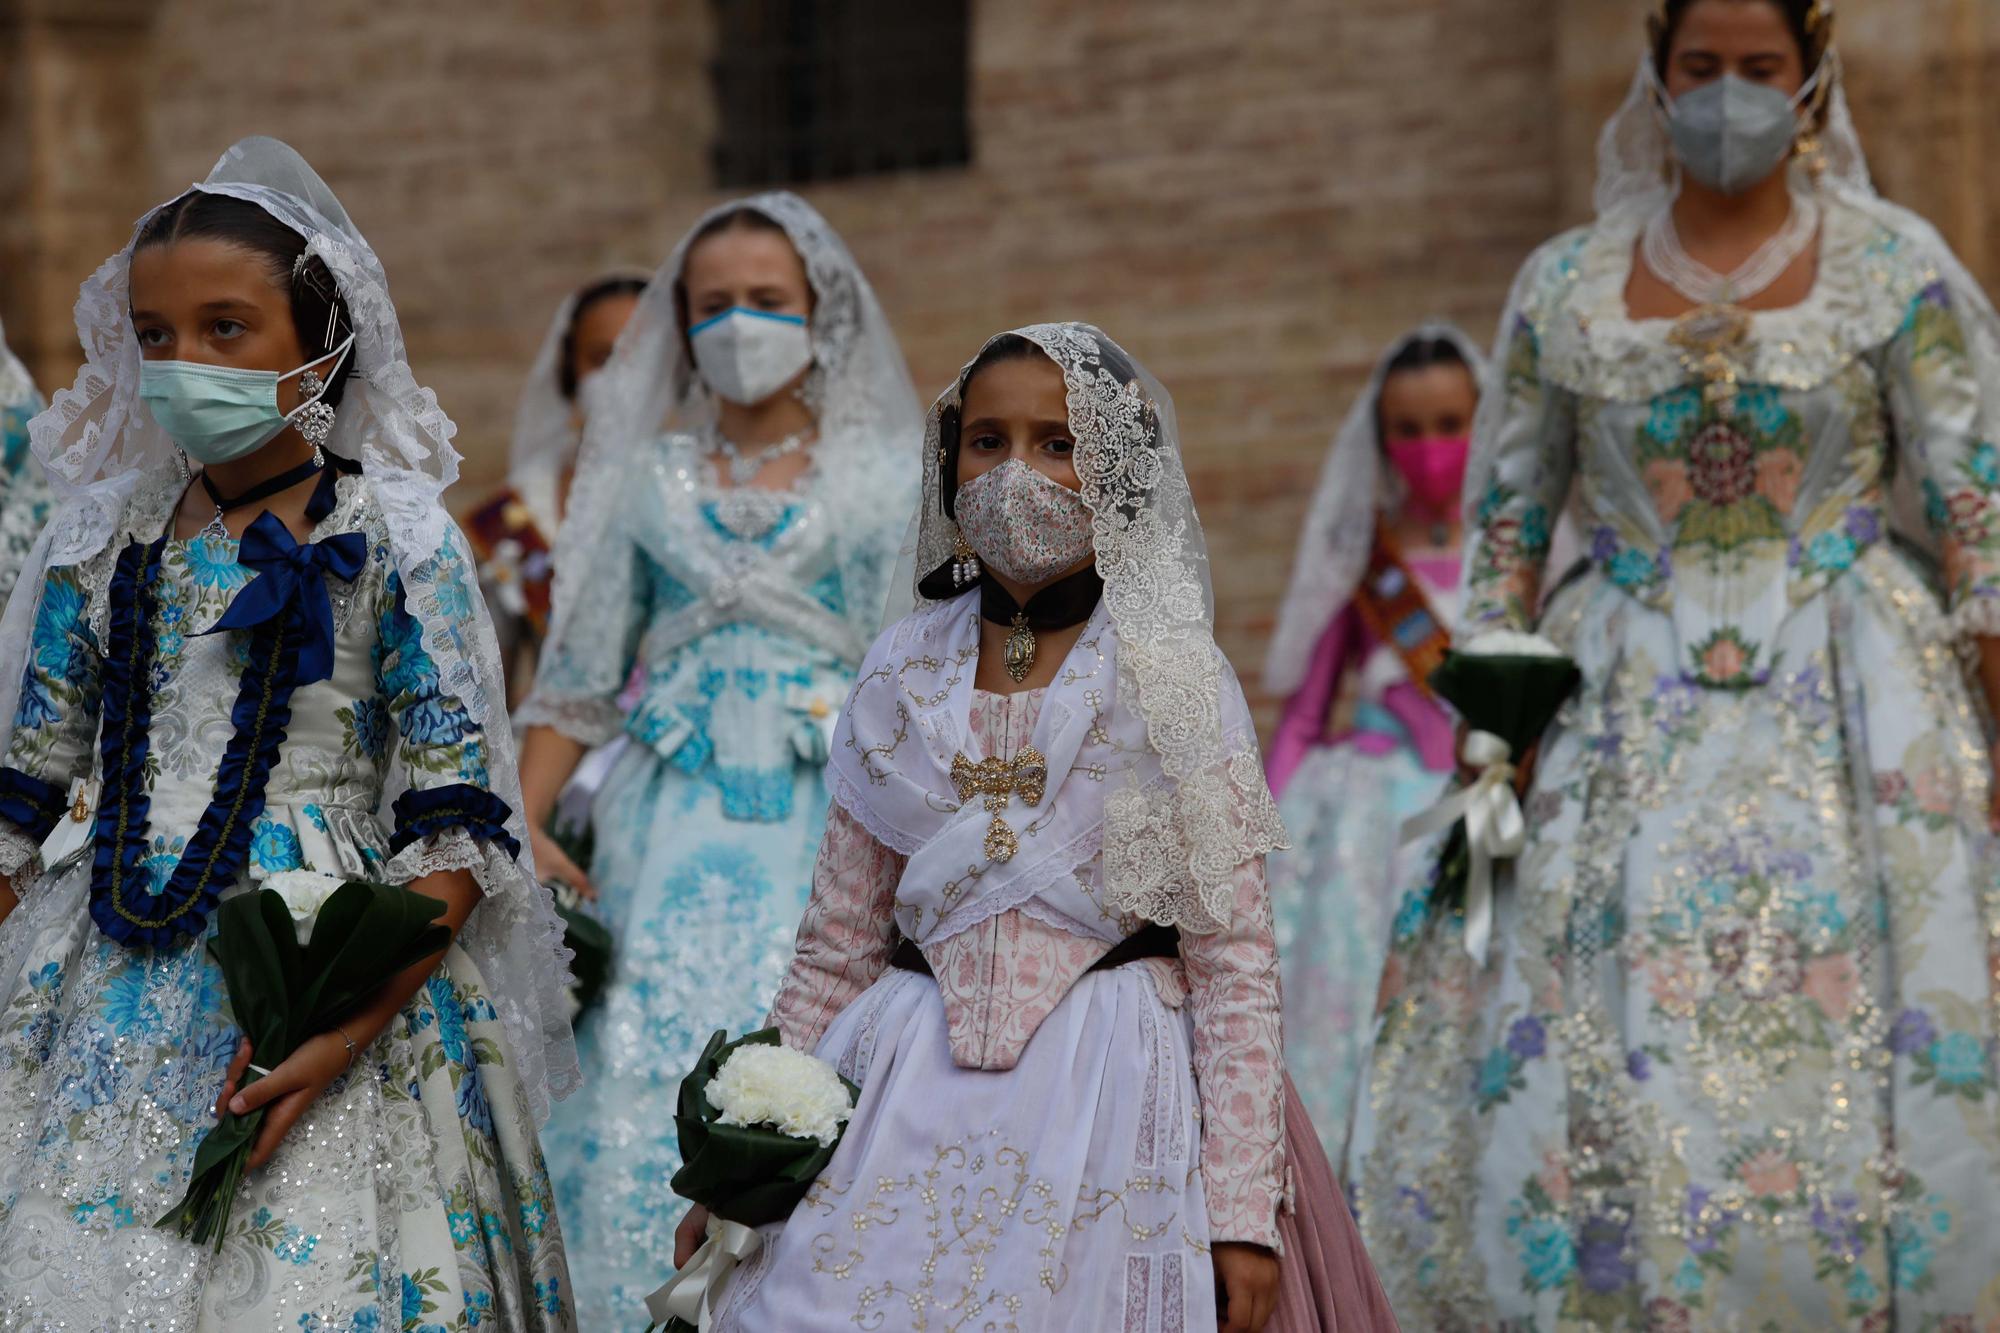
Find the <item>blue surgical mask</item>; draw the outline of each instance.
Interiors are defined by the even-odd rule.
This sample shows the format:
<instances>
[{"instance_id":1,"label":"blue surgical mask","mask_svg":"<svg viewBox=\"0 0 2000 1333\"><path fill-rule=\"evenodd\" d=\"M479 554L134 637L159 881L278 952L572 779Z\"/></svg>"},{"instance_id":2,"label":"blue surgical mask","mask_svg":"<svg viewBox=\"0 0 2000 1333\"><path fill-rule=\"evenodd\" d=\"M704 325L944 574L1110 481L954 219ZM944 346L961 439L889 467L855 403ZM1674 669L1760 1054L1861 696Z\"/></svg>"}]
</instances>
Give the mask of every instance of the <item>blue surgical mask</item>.
<instances>
[{"instance_id":1,"label":"blue surgical mask","mask_svg":"<svg viewBox=\"0 0 2000 1333\"><path fill-rule=\"evenodd\" d=\"M289 414L278 407L278 384L312 369L327 358L322 357L286 373L177 361L144 361L141 367L140 394L159 425L190 457L207 466L250 455L278 435L326 392L301 401ZM354 342L352 334L335 352L335 359L321 377L330 383Z\"/></svg>"},{"instance_id":2,"label":"blue surgical mask","mask_svg":"<svg viewBox=\"0 0 2000 1333\"><path fill-rule=\"evenodd\" d=\"M807 320L799 316L734 307L687 330L696 366L707 385L724 400L747 406L762 402L792 380L811 363L813 354Z\"/></svg>"}]
</instances>

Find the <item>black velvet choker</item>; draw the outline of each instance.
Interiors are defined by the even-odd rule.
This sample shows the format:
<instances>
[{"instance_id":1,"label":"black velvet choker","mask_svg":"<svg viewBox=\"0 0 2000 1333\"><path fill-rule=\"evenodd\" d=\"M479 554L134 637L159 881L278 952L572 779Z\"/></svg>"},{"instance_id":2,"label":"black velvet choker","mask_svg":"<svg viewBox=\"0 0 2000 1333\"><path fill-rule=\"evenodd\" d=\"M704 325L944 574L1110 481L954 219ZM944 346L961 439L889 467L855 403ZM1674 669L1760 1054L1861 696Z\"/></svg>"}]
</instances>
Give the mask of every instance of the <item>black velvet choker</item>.
<instances>
[{"instance_id":1,"label":"black velvet choker","mask_svg":"<svg viewBox=\"0 0 2000 1333\"><path fill-rule=\"evenodd\" d=\"M1101 598L1104 583L1094 564L1040 589L1022 607L989 573L980 582L980 608L982 619L1012 628L1005 645L1004 666L1015 683L1023 681L1034 666L1037 648L1036 631L1047 632L1071 627L1089 619Z\"/></svg>"}]
</instances>

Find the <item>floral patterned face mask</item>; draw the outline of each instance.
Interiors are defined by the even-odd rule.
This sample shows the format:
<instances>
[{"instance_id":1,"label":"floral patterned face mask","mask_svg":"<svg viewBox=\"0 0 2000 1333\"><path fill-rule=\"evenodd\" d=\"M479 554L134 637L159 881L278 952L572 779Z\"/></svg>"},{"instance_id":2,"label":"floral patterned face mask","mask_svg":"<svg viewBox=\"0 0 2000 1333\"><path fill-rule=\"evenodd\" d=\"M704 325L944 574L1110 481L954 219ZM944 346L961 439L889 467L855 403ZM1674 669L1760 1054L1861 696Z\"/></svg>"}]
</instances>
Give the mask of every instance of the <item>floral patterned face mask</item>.
<instances>
[{"instance_id":1,"label":"floral patterned face mask","mask_svg":"<svg viewBox=\"0 0 2000 1333\"><path fill-rule=\"evenodd\" d=\"M954 504L958 528L981 561L1002 575L1024 585L1039 585L1081 563L1092 551L1093 520L1079 493L1049 478L1021 459L1010 459L961 487Z\"/></svg>"}]
</instances>

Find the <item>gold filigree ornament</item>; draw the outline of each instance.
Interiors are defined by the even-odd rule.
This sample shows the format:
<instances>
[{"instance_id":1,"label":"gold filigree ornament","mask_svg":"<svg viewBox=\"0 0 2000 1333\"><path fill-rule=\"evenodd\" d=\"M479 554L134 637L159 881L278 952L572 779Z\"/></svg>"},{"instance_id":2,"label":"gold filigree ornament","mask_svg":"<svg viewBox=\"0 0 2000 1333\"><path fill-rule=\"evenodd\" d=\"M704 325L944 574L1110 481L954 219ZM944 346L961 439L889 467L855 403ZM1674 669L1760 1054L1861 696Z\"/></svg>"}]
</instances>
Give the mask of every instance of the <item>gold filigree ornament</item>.
<instances>
[{"instance_id":1,"label":"gold filigree ornament","mask_svg":"<svg viewBox=\"0 0 2000 1333\"><path fill-rule=\"evenodd\" d=\"M1835 13L1834 0L1814 0L1803 19L1806 33L1823 48L1830 35ZM1648 25L1656 41L1667 23L1672 7L1671 0L1660 0L1658 10L1648 18Z\"/></svg>"},{"instance_id":2,"label":"gold filigree ornament","mask_svg":"<svg viewBox=\"0 0 2000 1333\"><path fill-rule=\"evenodd\" d=\"M1011 760L990 757L974 763L962 753L955 755L951 769L951 781L962 804L981 797L991 817L982 848L989 861L1001 863L1011 860L1018 850L1017 837L1001 816L1011 796L1018 795L1029 808L1039 806L1045 794L1048 774L1047 760L1032 746L1023 747Z\"/></svg>"},{"instance_id":3,"label":"gold filigree ornament","mask_svg":"<svg viewBox=\"0 0 2000 1333\"><path fill-rule=\"evenodd\" d=\"M1038 642L1024 612L1017 612L1012 619L1010 631L1003 647L1003 665L1009 677L1017 684L1022 683L1033 668L1038 650Z\"/></svg>"},{"instance_id":4,"label":"gold filigree ornament","mask_svg":"<svg viewBox=\"0 0 2000 1333\"><path fill-rule=\"evenodd\" d=\"M1677 348L1684 368L1702 380L1705 414L1710 420L1731 416L1740 380L1744 372L1743 354L1750 330L1750 315L1741 307L1729 304L1702 305L1675 320L1668 335L1669 342Z\"/></svg>"}]
</instances>

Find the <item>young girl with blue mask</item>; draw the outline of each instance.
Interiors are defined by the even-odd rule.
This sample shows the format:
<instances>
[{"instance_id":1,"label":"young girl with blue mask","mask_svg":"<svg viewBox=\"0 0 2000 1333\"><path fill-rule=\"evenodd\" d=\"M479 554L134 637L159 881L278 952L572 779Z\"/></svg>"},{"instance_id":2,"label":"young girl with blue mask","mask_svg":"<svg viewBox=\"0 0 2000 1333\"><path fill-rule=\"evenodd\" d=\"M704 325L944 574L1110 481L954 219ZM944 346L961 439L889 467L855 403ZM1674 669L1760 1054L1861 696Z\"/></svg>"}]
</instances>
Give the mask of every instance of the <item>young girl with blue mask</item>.
<instances>
[{"instance_id":1,"label":"young girl with blue mask","mask_svg":"<svg viewBox=\"0 0 2000 1333\"><path fill-rule=\"evenodd\" d=\"M538 831L585 750L622 735L629 741L591 803L594 860L585 871L537 832L536 858L544 873L590 890L617 943L610 983L579 1029L588 1091L561 1111L549 1138L550 1159L574 1252L582 1318L591 1328L639 1330L648 1322L643 1301L671 1266L676 1203L664 1185L680 1163L672 1119L679 1084L715 1027L755 1028L771 1003L807 896L828 800L822 776L833 721L881 615L898 549L914 509L921 416L899 351L867 281L829 225L799 197L779 192L728 204L705 216L648 284L608 366L591 381L585 438L556 550L553 622L524 718L523 784Z\"/></svg>"},{"instance_id":2,"label":"young girl with blue mask","mask_svg":"<svg viewBox=\"0 0 2000 1333\"><path fill-rule=\"evenodd\" d=\"M0 1326L262 1330L475 1326L572 1329L570 1277L535 1126L576 1077L561 991L560 929L529 862L491 626L438 493L457 474L451 423L411 376L380 264L327 186L284 144L253 138L231 148L205 182L141 218L132 242L86 283L77 309L87 366L30 428L61 504L0 629L0 715L11 720L0 761ZM242 1041L211 945L222 901L268 887L304 913L314 894L351 878L406 886L440 902L453 939L442 952L385 978L371 998L283 1058ZM155 1226L187 1191L197 1150L221 1111L264 1114L228 1221L212 1246Z\"/></svg>"}]
</instances>

